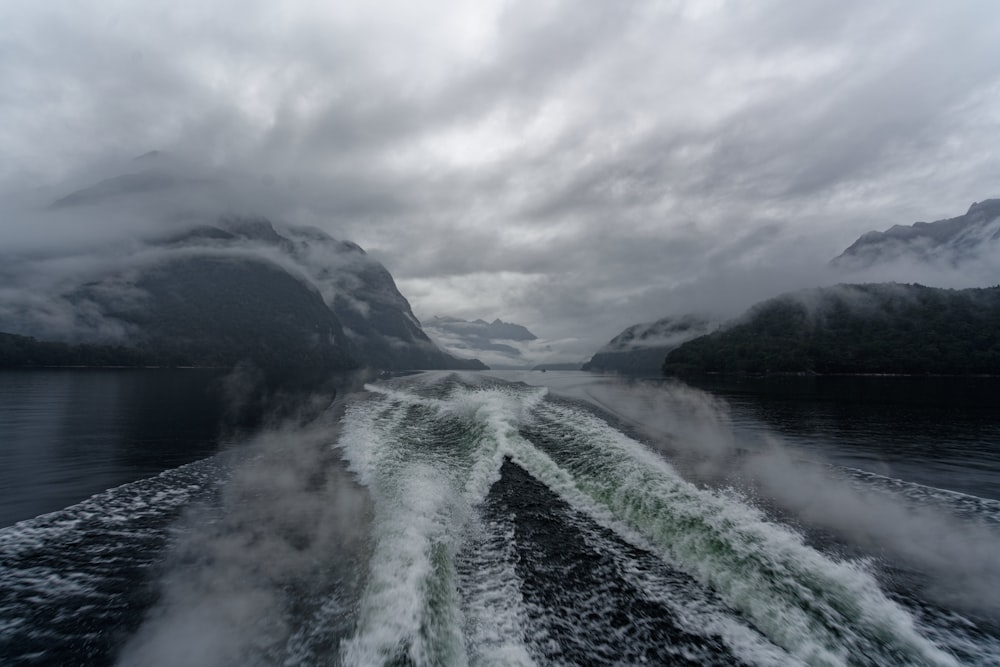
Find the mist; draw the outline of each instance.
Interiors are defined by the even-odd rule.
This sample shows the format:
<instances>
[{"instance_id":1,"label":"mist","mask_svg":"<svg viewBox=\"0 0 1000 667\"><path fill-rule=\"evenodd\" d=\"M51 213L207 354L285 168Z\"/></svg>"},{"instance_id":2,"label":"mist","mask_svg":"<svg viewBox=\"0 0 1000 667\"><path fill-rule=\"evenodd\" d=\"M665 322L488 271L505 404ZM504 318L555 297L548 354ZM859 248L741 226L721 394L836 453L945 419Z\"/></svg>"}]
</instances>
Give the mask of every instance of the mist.
<instances>
[{"instance_id":1,"label":"mist","mask_svg":"<svg viewBox=\"0 0 1000 667\"><path fill-rule=\"evenodd\" d=\"M816 454L792 446L773 433L763 442L742 440L733 427L729 405L724 400L676 381L655 385L608 378L598 383L569 377L549 385L554 394L587 403L610 415L652 448L660 451L684 474L697 482L719 488L730 488L755 503L814 530L829 531L872 560L887 557L919 572L919 583L925 594L941 603L955 606L969 613L995 617L1000 611L996 590L1000 590L1000 526L972 521L941 507L921 506L894 492L858 483Z\"/></svg>"},{"instance_id":2,"label":"mist","mask_svg":"<svg viewBox=\"0 0 1000 667\"><path fill-rule=\"evenodd\" d=\"M148 611L142 625L121 651L117 664L150 666L271 664L286 659L311 660L336 650L337 642L353 630L353 609L363 583L372 507L368 496L348 472L333 446L338 438L339 405L314 405L320 415L303 424L300 417L268 425L242 446L232 473L214 504L190 509L177 526L177 539L167 555L159 583L160 601ZM330 400L314 396L313 402Z\"/></svg>"},{"instance_id":3,"label":"mist","mask_svg":"<svg viewBox=\"0 0 1000 667\"><path fill-rule=\"evenodd\" d=\"M106 178L57 198L46 197L45 204L10 209L2 213L19 223L2 229L3 264L0 268L0 331L66 342L128 343L136 340L137 328L114 314L138 310L149 296L135 283L143 274L169 262L201 257L262 262L277 266L321 295L329 305L337 295L349 296L357 281L354 274L369 262L362 254L348 252L324 238L309 238L309 229L296 228L293 254L238 232L224 241L209 238L185 239L184 234L201 226L233 227L243 221L269 220L280 233L291 220L308 220L308 216L296 216L289 201L277 193L263 192L250 175L203 167L173 156L156 153L98 175Z\"/></svg>"},{"instance_id":4,"label":"mist","mask_svg":"<svg viewBox=\"0 0 1000 667\"><path fill-rule=\"evenodd\" d=\"M361 245L390 270L418 316L504 317L566 347L565 359L585 359L627 325L694 311L732 317L757 301L791 289L843 282L824 265L865 231L955 215L974 202L997 194L996 127L998 46L994 5L970 0L951 7L820 2L803 9L776 2L736 10L693 3L606 6L602 3L425 3L418 8L387 1L339 10L294 1L278 12L264 3L166 4L114 9L92 2L40 11L28 6L12 8L7 20L17 28L0 39L9 101L0 113L0 145L8 158L0 169L0 245L5 253L55 249L70 253L157 231L169 217L226 212L312 225ZM69 193L168 160L177 176L173 189L147 190L135 208L105 204L46 209ZM928 275L918 271L857 277L951 286L996 278L979 270Z\"/></svg>"},{"instance_id":5,"label":"mist","mask_svg":"<svg viewBox=\"0 0 1000 667\"><path fill-rule=\"evenodd\" d=\"M838 285L837 295L861 310L872 305L852 284L896 282L956 289L1000 284L1000 221L991 221L964 247L900 246L870 265L830 262L866 232L961 215L972 202L1000 196L1000 4L994 0L753 2L552 0L282 1L253 0L12 3L0 10L0 333L36 337L11 353L15 365L34 366L46 341L127 346L136 365L237 365L221 386L233 423L263 423L232 456L231 478L211 501L187 509L153 578L160 596L117 657L120 666L277 664L331 661L354 628L371 558L373 497L346 468L337 446L346 397L303 397L344 368L467 368L476 363L442 355L420 328L435 316L508 321L531 329L537 341L491 341L476 351L460 336L430 331L449 350L502 368L585 361L630 325L695 314L722 328L762 301L789 293L823 318L817 289ZM787 524L853 567L883 574L885 587L914 599L886 613L918 628L923 606L987 621L989 642L1000 642L1000 525L963 516L950 501L919 503L866 473L842 468L769 430L762 439L743 435L726 401L680 383L650 384L546 373L552 396L585 404L659 453L697 486L753 506L747 514ZM501 639L533 659L523 627L558 634L567 615L544 594L538 610L524 602L552 579L527 550L548 548L546 530L525 541L526 510L490 522L476 593L510 612ZM401 401L371 433L408 455L398 474L454 473L452 463L482 449L498 420L467 424L425 415ZM593 519L582 506L539 513L563 534L551 552L588 565L597 549L580 528ZM421 409L494 380L430 375L411 397ZM819 620L789 642L805 652L826 620L796 594L792 606L745 617L781 626L784 611ZM530 506L523 489L558 486L536 471L532 483L503 487L474 510ZM567 579L565 604L603 622L623 617L593 605L593 587ZM648 558L624 550L606 571L633 586ZM699 626L678 639L678 656L720 643ZM671 596L697 568L674 572L667 557L649 567L651 581L668 570ZM877 632L850 646L832 627L831 652L890 646ZM741 609L709 577L696 582L728 612ZM437 511L425 522L448 536L459 520ZM446 627L461 655L465 605ZM434 603L419 572L408 599ZM666 643L644 619L632 626L655 637L643 659ZM459 571L450 543L435 567ZM520 423L511 421L494 437L513 440ZM628 604L656 597L640 584ZM405 497L393 522L411 521ZM458 606L460 578L446 590ZM266 222L257 236L238 226ZM598 480L612 494L621 480Z\"/></svg>"}]
</instances>

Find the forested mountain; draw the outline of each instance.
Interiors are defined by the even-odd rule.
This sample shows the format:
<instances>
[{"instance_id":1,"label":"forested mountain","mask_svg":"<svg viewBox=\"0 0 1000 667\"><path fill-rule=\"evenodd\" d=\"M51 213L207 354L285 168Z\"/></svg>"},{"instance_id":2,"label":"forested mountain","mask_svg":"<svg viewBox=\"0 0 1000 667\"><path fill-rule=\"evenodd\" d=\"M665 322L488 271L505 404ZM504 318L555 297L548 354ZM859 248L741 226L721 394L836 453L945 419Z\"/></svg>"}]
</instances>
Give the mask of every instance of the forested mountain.
<instances>
[{"instance_id":1,"label":"forested mountain","mask_svg":"<svg viewBox=\"0 0 1000 667\"><path fill-rule=\"evenodd\" d=\"M355 244L335 239L319 229L275 223L265 218L230 215L219 217L186 214L180 221L172 220L166 232L103 248L0 258L0 331L28 338L6 337L0 358L0 365L173 365L230 366L248 360L277 383L309 383L334 371L362 367L396 370L486 368L475 359L457 359L438 348L424 332L388 271ZM142 172L134 178L115 178L62 198L52 206L62 214L152 191L161 195L172 187L208 187L209 179L179 180Z\"/></svg>"},{"instance_id":2,"label":"forested mountain","mask_svg":"<svg viewBox=\"0 0 1000 667\"><path fill-rule=\"evenodd\" d=\"M129 301L102 298L106 292L103 283L83 286L70 297L77 302L99 304L106 316L126 323L136 332L129 342L144 353L176 364L231 367L243 360L251 361L277 383L313 383L332 371L360 367L362 357L349 343L339 320L319 294L275 264L249 259L207 255L177 257L147 268L131 283L143 298Z\"/></svg>"},{"instance_id":3,"label":"forested mountain","mask_svg":"<svg viewBox=\"0 0 1000 667\"><path fill-rule=\"evenodd\" d=\"M118 345L71 344L62 342L40 341L31 337L4 333L0 333L0 368L34 367L39 366L112 366L135 367L155 365L183 365L183 359L166 356L159 356L153 351Z\"/></svg>"},{"instance_id":4,"label":"forested mountain","mask_svg":"<svg viewBox=\"0 0 1000 667\"><path fill-rule=\"evenodd\" d=\"M913 374L1000 374L1000 287L953 290L892 283L888 284L843 285L793 292L757 304L741 317L713 333L687 342L669 353L662 367L667 375L689 372L754 373L890 373Z\"/></svg>"},{"instance_id":5,"label":"forested mountain","mask_svg":"<svg viewBox=\"0 0 1000 667\"><path fill-rule=\"evenodd\" d=\"M709 318L696 315L686 315L678 317L665 317L655 322L632 325L616 336L597 352L581 369L593 371L611 371L629 374L658 373L668 352L685 341L707 333L711 325Z\"/></svg>"}]
</instances>

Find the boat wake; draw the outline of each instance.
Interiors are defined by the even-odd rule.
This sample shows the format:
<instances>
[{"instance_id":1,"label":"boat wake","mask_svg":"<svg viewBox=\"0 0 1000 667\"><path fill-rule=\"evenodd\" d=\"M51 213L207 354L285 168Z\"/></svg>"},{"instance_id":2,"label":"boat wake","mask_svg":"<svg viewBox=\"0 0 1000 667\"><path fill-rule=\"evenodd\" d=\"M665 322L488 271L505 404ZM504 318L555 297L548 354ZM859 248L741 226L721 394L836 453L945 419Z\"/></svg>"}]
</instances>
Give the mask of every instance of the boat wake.
<instances>
[{"instance_id":1,"label":"boat wake","mask_svg":"<svg viewBox=\"0 0 1000 667\"><path fill-rule=\"evenodd\" d=\"M824 541L758 503L755 488L705 482L681 473L665 453L589 404L550 394L548 390L474 374L424 374L368 384L309 427L262 435L235 469L210 474L196 465L118 489L73 508L0 531L4 559L1 642L13 664L42 664L89 640L64 622L39 622L32 605L64 605L92 594L105 608L123 604L123 592L107 584L120 572L91 567L103 557L99 547L81 556L83 564L31 565L41 552L60 558L74 549L70 535L83 520L92 522L94 545L152 543L132 569L161 572L155 594L147 595L141 627L130 626L121 650L105 650L103 661L132 665L321 665L553 665L557 664L804 665L988 665L1000 654L1000 627L988 617L971 618L900 584L893 563ZM933 502L932 494L848 470L835 472L875 493ZM135 526L147 505L161 518L128 534L113 525L123 498L132 498L126 526ZM968 496L948 499L961 522L995 509ZM195 511L196 489L213 488L213 500ZM977 530L996 531L992 521L978 521ZM698 437L686 427L674 439Z\"/></svg>"}]
</instances>

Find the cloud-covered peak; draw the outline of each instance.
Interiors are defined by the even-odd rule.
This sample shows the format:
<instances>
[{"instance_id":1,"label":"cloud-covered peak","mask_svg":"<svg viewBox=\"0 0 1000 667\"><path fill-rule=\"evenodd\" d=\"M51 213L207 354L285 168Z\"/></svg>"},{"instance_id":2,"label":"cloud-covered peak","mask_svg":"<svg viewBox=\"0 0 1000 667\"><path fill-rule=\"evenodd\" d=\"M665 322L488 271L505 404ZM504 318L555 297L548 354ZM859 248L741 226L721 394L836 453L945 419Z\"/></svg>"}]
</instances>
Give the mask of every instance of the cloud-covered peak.
<instances>
[{"instance_id":1,"label":"cloud-covered peak","mask_svg":"<svg viewBox=\"0 0 1000 667\"><path fill-rule=\"evenodd\" d=\"M572 361L563 341L540 338L523 326L496 318L491 322L478 318L470 321L455 317L435 316L424 321L425 330L441 347L457 356L473 356L482 360L492 368L530 368L541 363L556 363ZM578 367L580 362L572 362Z\"/></svg>"},{"instance_id":2,"label":"cloud-covered peak","mask_svg":"<svg viewBox=\"0 0 1000 667\"><path fill-rule=\"evenodd\" d=\"M847 271L853 271L897 265L923 265L927 268L940 270L970 268L996 267L1000 261L1000 199L988 199L972 204L966 214L929 223L917 222L911 225L894 225L884 232L872 231L863 235L832 261L834 266Z\"/></svg>"}]
</instances>

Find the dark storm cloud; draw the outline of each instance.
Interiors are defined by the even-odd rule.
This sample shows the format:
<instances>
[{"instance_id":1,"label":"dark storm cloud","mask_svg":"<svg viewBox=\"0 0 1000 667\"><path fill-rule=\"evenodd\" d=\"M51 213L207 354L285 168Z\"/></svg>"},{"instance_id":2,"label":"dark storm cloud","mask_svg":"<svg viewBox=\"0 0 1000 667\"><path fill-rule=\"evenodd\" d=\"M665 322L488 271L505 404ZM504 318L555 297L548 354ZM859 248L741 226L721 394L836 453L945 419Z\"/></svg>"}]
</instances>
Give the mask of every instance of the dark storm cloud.
<instances>
[{"instance_id":1,"label":"dark storm cloud","mask_svg":"<svg viewBox=\"0 0 1000 667\"><path fill-rule=\"evenodd\" d=\"M664 2L419 3L149 3L133 7L98 3L7 4L1 18L8 29L0 39L0 149L9 159L0 165L4 244L45 245L43 227L19 224L34 206L128 168L130 158L157 147L232 185L225 206L319 226L360 243L388 266L419 313L509 319L551 338L578 337L582 357L631 322L650 320L684 309L738 311L755 298L832 279L821 266L866 230L959 214L974 200L996 195L1000 83L1000 10L986 2L929 3L775 2ZM66 238L112 237L130 226L125 218L94 215Z\"/></svg>"}]
</instances>

